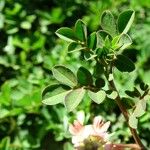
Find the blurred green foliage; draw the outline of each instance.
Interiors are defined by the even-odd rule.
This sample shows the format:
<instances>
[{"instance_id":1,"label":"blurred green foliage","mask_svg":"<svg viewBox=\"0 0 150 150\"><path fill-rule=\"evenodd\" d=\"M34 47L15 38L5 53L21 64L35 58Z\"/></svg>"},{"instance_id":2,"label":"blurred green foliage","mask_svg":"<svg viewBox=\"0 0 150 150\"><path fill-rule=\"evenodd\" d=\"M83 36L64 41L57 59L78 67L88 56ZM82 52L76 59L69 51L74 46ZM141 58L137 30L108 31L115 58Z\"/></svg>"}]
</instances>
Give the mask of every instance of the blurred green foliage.
<instances>
[{"instance_id":1,"label":"blurred green foliage","mask_svg":"<svg viewBox=\"0 0 150 150\"><path fill-rule=\"evenodd\" d=\"M68 122L72 121L77 115L79 110L84 110L86 115L86 119L85 123L91 120L92 116L100 114L113 123L110 131L115 132L111 139L117 142L133 142L131 135L124 122L124 118L120 114L119 109L111 99L108 99L106 104L96 105L87 98L85 98L84 102L79 106L77 110L72 113L68 113L64 107L60 105L54 106L44 106L41 102L41 92L43 87L54 82L50 69L56 64L64 64L74 70L84 63L83 61L76 61L80 54L67 54L67 43L59 39L55 35L55 31L62 26L67 26L72 27L79 18L83 19L87 25L89 31L93 31L99 29L99 19L102 12L107 9L111 10L116 15L123 10L130 8L134 9L136 13L134 24L130 32L130 34L133 40L133 45L123 53L133 60L136 64L136 71L130 74L127 73L121 74L116 70L115 76L117 81L117 87L123 95L125 89L129 89L140 82L142 80L150 85L150 27L150 0L93 0L31 0L0 0L0 87L0 150L42 150L40 149L48 150L52 149L59 150L68 150L72 149L71 145L67 141L70 136L68 132ZM149 136L150 128L149 124L150 120L150 107L148 104L147 109L147 113L140 118L139 131L140 136L144 144L150 149Z\"/></svg>"}]
</instances>

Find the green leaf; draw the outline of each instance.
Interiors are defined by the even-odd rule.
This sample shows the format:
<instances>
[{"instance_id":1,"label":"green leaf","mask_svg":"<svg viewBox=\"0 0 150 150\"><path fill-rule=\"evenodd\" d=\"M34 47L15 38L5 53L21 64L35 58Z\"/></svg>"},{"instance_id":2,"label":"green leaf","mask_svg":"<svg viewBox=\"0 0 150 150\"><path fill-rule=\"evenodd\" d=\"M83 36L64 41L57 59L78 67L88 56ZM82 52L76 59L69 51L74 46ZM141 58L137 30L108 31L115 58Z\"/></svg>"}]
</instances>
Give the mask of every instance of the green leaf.
<instances>
[{"instance_id":1,"label":"green leaf","mask_svg":"<svg viewBox=\"0 0 150 150\"><path fill-rule=\"evenodd\" d=\"M130 109L134 107L135 104L133 99L124 97L121 99L123 104L126 108L126 109Z\"/></svg>"},{"instance_id":2,"label":"green leaf","mask_svg":"<svg viewBox=\"0 0 150 150\"><path fill-rule=\"evenodd\" d=\"M97 39L96 32L93 32L93 34L92 32L88 38L87 42L88 48L92 49L93 51L96 47L97 43Z\"/></svg>"},{"instance_id":3,"label":"green leaf","mask_svg":"<svg viewBox=\"0 0 150 150\"><path fill-rule=\"evenodd\" d=\"M126 90L125 92L128 96L133 97L140 97L141 95L137 88L135 86L133 91Z\"/></svg>"},{"instance_id":4,"label":"green leaf","mask_svg":"<svg viewBox=\"0 0 150 150\"><path fill-rule=\"evenodd\" d=\"M68 49L69 54L70 53L78 51L85 49L85 47L83 47L76 42L73 42L69 44Z\"/></svg>"},{"instance_id":5,"label":"green leaf","mask_svg":"<svg viewBox=\"0 0 150 150\"><path fill-rule=\"evenodd\" d=\"M127 10L123 12L119 15L118 20L118 24L117 22L118 28L119 33L127 33L131 26L133 22L135 16L135 12L132 10Z\"/></svg>"},{"instance_id":6,"label":"green leaf","mask_svg":"<svg viewBox=\"0 0 150 150\"><path fill-rule=\"evenodd\" d=\"M78 19L75 25L75 33L77 37L80 41L85 42L87 38L87 30L86 25L82 22L83 21L79 19L79 21Z\"/></svg>"},{"instance_id":7,"label":"green leaf","mask_svg":"<svg viewBox=\"0 0 150 150\"><path fill-rule=\"evenodd\" d=\"M111 91L107 92L107 97L114 100L115 99L117 98L118 94L116 91L109 90Z\"/></svg>"},{"instance_id":8,"label":"green leaf","mask_svg":"<svg viewBox=\"0 0 150 150\"><path fill-rule=\"evenodd\" d=\"M138 101L138 103L136 105L136 107L133 113L133 114L135 117L139 117L143 115L145 113L146 109L146 100L142 100Z\"/></svg>"},{"instance_id":9,"label":"green leaf","mask_svg":"<svg viewBox=\"0 0 150 150\"><path fill-rule=\"evenodd\" d=\"M110 39L112 39L112 38L109 33L103 30L100 30L96 33L97 37L97 46L98 48L102 48L105 44L105 40L108 35L109 40Z\"/></svg>"},{"instance_id":10,"label":"green leaf","mask_svg":"<svg viewBox=\"0 0 150 150\"><path fill-rule=\"evenodd\" d=\"M64 101L65 97L68 93L69 91L70 93L70 88L67 86L59 84L57 84L48 86L43 90L42 95L42 102L47 105L54 105L60 103Z\"/></svg>"},{"instance_id":11,"label":"green leaf","mask_svg":"<svg viewBox=\"0 0 150 150\"><path fill-rule=\"evenodd\" d=\"M71 87L73 87L77 85L77 81L76 77L72 71L64 66L58 65L59 66L55 66L52 70L53 76L60 82Z\"/></svg>"},{"instance_id":12,"label":"green leaf","mask_svg":"<svg viewBox=\"0 0 150 150\"><path fill-rule=\"evenodd\" d=\"M129 117L129 123L130 127L134 128L135 130L137 128L138 120L133 114L130 116Z\"/></svg>"},{"instance_id":13,"label":"green leaf","mask_svg":"<svg viewBox=\"0 0 150 150\"><path fill-rule=\"evenodd\" d=\"M112 47L111 42L108 35L105 39L105 46L107 49L111 49L111 45Z\"/></svg>"},{"instance_id":14,"label":"green leaf","mask_svg":"<svg viewBox=\"0 0 150 150\"><path fill-rule=\"evenodd\" d=\"M0 147L1 150L9 150L10 148L10 137L7 137L7 136L1 140Z\"/></svg>"},{"instance_id":15,"label":"green leaf","mask_svg":"<svg viewBox=\"0 0 150 150\"><path fill-rule=\"evenodd\" d=\"M120 71L123 72L133 72L131 71L135 70L135 66L133 62L127 57L123 55L117 55L117 58L114 62L115 67Z\"/></svg>"},{"instance_id":16,"label":"green leaf","mask_svg":"<svg viewBox=\"0 0 150 150\"><path fill-rule=\"evenodd\" d=\"M91 74L86 68L82 67L80 67L77 72L77 76L78 82L80 85L92 85L93 83L92 75Z\"/></svg>"},{"instance_id":17,"label":"green leaf","mask_svg":"<svg viewBox=\"0 0 150 150\"><path fill-rule=\"evenodd\" d=\"M105 86L105 80L102 78L97 78L95 82L95 86L98 88L101 88Z\"/></svg>"},{"instance_id":18,"label":"green leaf","mask_svg":"<svg viewBox=\"0 0 150 150\"><path fill-rule=\"evenodd\" d=\"M82 100L85 94L85 89L81 88L73 90L66 95L65 100L65 105L67 109L69 112L74 110L79 104Z\"/></svg>"},{"instance_id":19,"label":"green leaf","mask_svg":"<svg viewBox=\"0 0 150 150\"><path fill-rule=\"evenodd\" d=\"M88 95L94 102L98 104L102 103L105 99L106 98L106 94L105 91L101 90L97 92L88 91Z\"/></svg>"},{"instance_id":20,"label":"green leaf","mask_svg":"<svg viewBox=\"0 0 150 150\"><path fill-rule=\"evenodd\" d=\"M140 83L140 88L142 91L146 91L147 90L149 86L143 82Z\"/></svg>"},{"instance_id":21,"label":"green leaf","mask_svg":"<svg viewBox=\"0 0 150 150\"><path fill-rule=\"evenodd\" d=\"M31 23L27 21L22 21L24 22L21 22L20 26L22 27L20 28L26 29L30 29L32 27Z\"/></svg>"},{"instance_id":22,"label":"green leaf","mask_svg":"<svg viewBox=\"0 0 150 150\"><path fill-rule=\"evenodd\" d=\"M122 34L119 40L119 45L121 46L120 49L120 50L124 50L125 49L132 44L132 41L129 35L127 34Z\"/></svg>"},{"instance_id":23,"label":"green leaf","mask_svg":"<svg viewBox=\"0 0 150 150\"><path fill-rule=\"evenodd\" d=\"M95 66L94 67L94 71L93 75L96 79L97 78L101 77L104 72L104 68L103 65L97 62Z\"/></svg>"},{"instance_id":24,"label":"green leaf","mask_svg":"<svg viewBox=\"0 0 150 150\"><path fill-rule=\"evenodd\" d=\"M76 41L77 39L77 38L74 31L71 29L67 27L63 27L61 28L56 31L56 35L62 39L66 41L73 42L71 41Z\"/></svg>"},{"instance_id":25,"label":"green leaf","mask_svg":"<svg viewBox=\"0 0 150 150\"><path fill-rule=\"evenodd\" d=\"M101 17L101 26L103 29L104 30L108 32L111 36L115 36L117 33L116 25L114 17L111 12L107 10L108 11L104 11Z\"/></svg>"}]
</instances>

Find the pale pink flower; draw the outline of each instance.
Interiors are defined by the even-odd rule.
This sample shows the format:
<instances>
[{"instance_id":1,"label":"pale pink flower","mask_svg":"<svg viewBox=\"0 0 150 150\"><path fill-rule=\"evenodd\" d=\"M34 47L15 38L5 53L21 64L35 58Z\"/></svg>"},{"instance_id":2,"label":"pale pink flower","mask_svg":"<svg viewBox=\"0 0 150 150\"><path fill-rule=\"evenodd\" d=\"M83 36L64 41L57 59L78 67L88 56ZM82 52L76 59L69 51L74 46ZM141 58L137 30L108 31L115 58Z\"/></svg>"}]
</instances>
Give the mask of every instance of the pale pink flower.
<instances>
[{"instance_id":1,"label":"pale pink flower","mask_svg":"<svg viewBox=\"0 0 150 150\"><path fill-rule=\"evenodd\" d=\"M89 138L95 138L102 143L106 143L108 139L108 135L107 131L110 125L110 122L103 123L105 122L103 121L101 116L98 116L94 118L93 123L94 124L88 125L83 126L79 121L75 120L73 124L69 126L69 130L72 135L73 135L72 138L72 142L76 148L77 147L83 145L85 140Z\"/></svg>"}]
</instances>

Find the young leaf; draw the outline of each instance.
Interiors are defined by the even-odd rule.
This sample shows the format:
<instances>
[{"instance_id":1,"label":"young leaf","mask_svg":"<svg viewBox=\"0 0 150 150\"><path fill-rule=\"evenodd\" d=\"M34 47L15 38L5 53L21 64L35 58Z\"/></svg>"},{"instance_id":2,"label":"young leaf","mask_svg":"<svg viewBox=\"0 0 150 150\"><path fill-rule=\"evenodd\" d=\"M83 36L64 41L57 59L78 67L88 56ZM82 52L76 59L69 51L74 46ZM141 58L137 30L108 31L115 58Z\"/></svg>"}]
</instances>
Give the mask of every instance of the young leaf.
<instances>
[{"instance_id":1,"label":"young leaf","mask_svg":"<svg viewBox=\"0 0 150 150\"><path fill-rule=\"evenodd\" d=\"M125 33L126 34L130 28L133 22L135 16L135 12L133 10L129 10L122 12L119 16L118 21L117 25L118 23L118 29L119 33Z\"/></svg>"},{"instance_id":2,"label":"young leaf","mask_svg":"<svg viewBox=\"0 0 150 150\"><path fill-rule=\"evenodd\" d=\"M80 67L77 72L77 76L78 82L79 83L82 85L92 85L93 83L92 75L91 74L86 68L82 67Z\"/></svg>"},{"instance_id":3,"label":"young leaf","mask_svg":"<svg viewBox=\"0 0 150 150\"><path fill-rule=\"evenodd\" d=\"M105 47L108 49L112 48L111 47L111 42L109 38L109 37L108 35L105 39Z\"/></svg>"},{"instance_id":4,"label":"young leaf","mask_svg":"<svg viewBox=\"0 0 150 150\"><path fill-rule=\"evenodd\" d=\"M124 50L125 49L132 44L132 41L128 34L122 34L119 40L119 45L121 46L120 49L120 50Z\"/></svg>"},{"instance_id":5,"label":"young leaf","mask_svg":"<svg viewBox=\"0 0 150 150\"><path fill-rule=\"evenodd\" d=\"M56 85L52 85L48 86L43 90L42 95L42 103L46 104L47 105L54 105L64 101L65 97L70 90L71 89L67 86L59 84L54 84Z\"/></svg>"},{"instance_id":6,"label":"young leaf","mask_svg":"<svg viewBox=\"0 0 150 150\"><path fill-rule=\"evenodd\" d=\"M79 21L78 19L75 25L75 33L77 37L80 41L85 42L87 38L87 30L86 25L82 22L83 21L79 19Z\"/></svg>"},{"instance_id":7,"label":"young leaf","mask_svg":"<svg viewBox=\"0 0 150 150\"><path fill-rule=\"evenodd\" d=\"M130 127L134 128L135 130L137 128L138 120L133 114L130 116L129 117L129 123Z\"/></svg>"},{"instance_id":8,"label":"young leaf","mask_svg":"<svg viewBox=\"0 0 150 150\"><path fill-rule=\"evenodd\" d=\"M93 32L93 34L92 32L88 38L87 42L88 48L92 49L93 51L96 47L97 43L97 39L96 32Z\"/></svg>"},{"instance_id":9,"label":"young leaf","mask_svg":"<svg viewBox=\"0 0 150 150\"><path fill-rule=\"evenodd\" d=\"M106 98L106 94L105 91L101 90L97 92L96 93L91 91L88 91L88 95L91 99L92 100L96 103L98 104L102 103L105 99Z\"/></svg>"},{"instance_id":10,"label":"young leaf","mask_svg":"<svg viewBox=\"0 0 150 150\"><path fill-rule=\"evenodd\" d=\"M117 55L117 58L114 62L115 67L120 71L123 72L133 72L131 71L135 70L135 66L133 62L127 57L123 55Z\"/></svg>"},{"instance_id":11,"label":"young leaf","mask_svg":"<svg viewBox=\"0 0 150 150\"><path fill-rule=\"evenodd\" d=\"M107 10L108 11L103 12L103 13L101 17L101 25L103 29L104 30L108 32L111 36L115 36L117 33L116 25L114 17L111 12Z\"/></svg>"},{"instance_id":12,"label":"young leaf","mask_svg":"<svg viewBox=\"0 0 150 150\"><path fill-rule=\"evenodd\" d=\"M71 53L77 51L79 51L85 49L85 47L83 47L76 42L73 42L69 44L68 48L68 52Z\"/></svg>"},{"instance_id":13,"label":"young leaf","mask_svg":"<svg viewBox=\"0 0 150 150\"><path fill-rule=\"evenodd\" d=\"M81 88L73 90L66 95L65 100L65 105L67 109L69 112L74 110L79 104L82 100L84 96L85 92L85 89Z\"/></svg>"},{"instance_id":14,"label":"young leaf","mask_svg":"<svg viewBox=\"0 0 150 150\"><path fill-rule=\"evenodd\" d=\"M55 66L52 70L53 76L60 82L71 87L73 87L77 85L77 81L76 77L72 71L64 66L58 65L59 66Z\"/></svg>"},{"instance_id":15,"label":"young leaf","mask_svg":"<svg viewBox=\"0 0 150 150\"><path fill-rule=\"evenodd\" d=\"M103 30L100 30L96 33L97 37L97 47L102 48L104 46L106 37L108 36L109 39L113 39L112 38L109 33Z\"/></svg>"},{"instance_id":16,"label":"young leaf","mask_svg":"<svg viewBox=\"0 0 150 150\"><path fill-rule=\"evenodd\" d=\"M77 39L77 38L74 31L71 29L67 27L63 27L61 28L56 31L56 35L62 39L66 41L73 42L71 41L76 41Z\"/></svg>"}]
</instances>

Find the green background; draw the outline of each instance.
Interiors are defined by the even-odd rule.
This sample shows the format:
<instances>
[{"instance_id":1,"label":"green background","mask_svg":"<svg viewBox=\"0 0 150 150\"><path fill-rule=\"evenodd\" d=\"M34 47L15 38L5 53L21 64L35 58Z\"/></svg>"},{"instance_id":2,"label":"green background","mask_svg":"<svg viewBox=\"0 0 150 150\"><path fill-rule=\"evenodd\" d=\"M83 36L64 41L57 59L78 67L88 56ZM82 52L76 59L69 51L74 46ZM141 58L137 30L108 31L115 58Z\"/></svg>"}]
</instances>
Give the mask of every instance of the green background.
<instances>
[{"instance_id":1,"label":"green background","mask_svg":"<svg viewBox=\"0 0 150 150\"><path fill-rule=\"evenodd\" d=\"M127 73L122 74L116 70L115 73L116 83L118 88L121 93L126 89L132 89L133 86L138 84L141 80L150 85L150 0L65 0L0 0L0 150L71 150L70 140L70 136L68 132L68 123L73 121L77 116L78 112L84 110L86 116L85 123L90 123L92 119L95 115L102 115L105 120L110 120L112 124L108 132L116 132L112 136L112 140L119 143L121 142L128 143L134 142L131 136L130 132L125 123L125 121L114 101L109 99L99 105L93 103L87 98L79 105L78 109L69 114L61 104L54 106L46 106L41 103L41 94L42 90L45 86L54 83L53 79L51 69L55 64L63 64L75 72L75 70L85 62L79 61L79 53L67 54L67 49L68 43L61 40L55 35L55 31L62 26L73 27L77 19L82 19L88 27L88 31L91 32L100 29L100 17L103 11L109 9L116 17L122 11L128 9L134 9L136 13L134 22L130 31L131 38L133 39L133 43L131 47L123 52L136 63L136 71L129 74ZM138 126L139 134L144 144L150 149L149 135L150 137L150 103L148 100L147 109L147 113L140 117ZM88 68L91 64L87 64Z\"/></svg>"}]
</instances>

